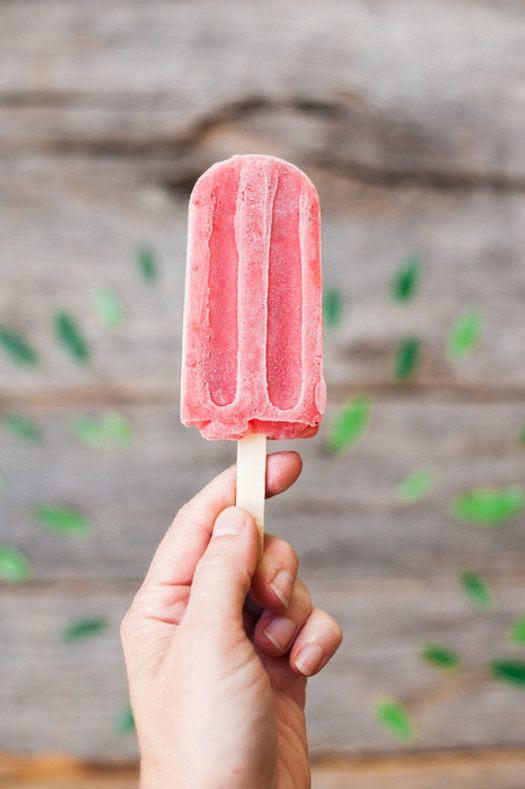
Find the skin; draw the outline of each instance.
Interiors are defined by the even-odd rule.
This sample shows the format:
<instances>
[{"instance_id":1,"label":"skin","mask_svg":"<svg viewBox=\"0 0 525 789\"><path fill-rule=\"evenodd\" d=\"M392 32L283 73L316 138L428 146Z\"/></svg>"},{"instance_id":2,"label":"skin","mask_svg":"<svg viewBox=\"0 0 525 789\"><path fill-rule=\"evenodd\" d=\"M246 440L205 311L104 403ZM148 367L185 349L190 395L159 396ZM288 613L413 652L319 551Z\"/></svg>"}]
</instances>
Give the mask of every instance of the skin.
<instances>
[{"instance_id":1,"label":"skin","mask_svg":"<svg viewBox=\"0 0 525 789\"><path fill-rule=\"evenodd\" d=\"M304 711L307 677L322 670L342 641L341 628L329 614L313 606L307 587L297 576L298 557L287 542L266 534L262 560L257 565L257 531L250 514L235 506L235 466L220 474L180 510L161 543L143 583L121 625L121 635L141 756L141 789L308 789L310 781ZM301 472L301 459L294 451L269 455L267 469L267 498L290 488Z\"/></svg>"}]
</instances>

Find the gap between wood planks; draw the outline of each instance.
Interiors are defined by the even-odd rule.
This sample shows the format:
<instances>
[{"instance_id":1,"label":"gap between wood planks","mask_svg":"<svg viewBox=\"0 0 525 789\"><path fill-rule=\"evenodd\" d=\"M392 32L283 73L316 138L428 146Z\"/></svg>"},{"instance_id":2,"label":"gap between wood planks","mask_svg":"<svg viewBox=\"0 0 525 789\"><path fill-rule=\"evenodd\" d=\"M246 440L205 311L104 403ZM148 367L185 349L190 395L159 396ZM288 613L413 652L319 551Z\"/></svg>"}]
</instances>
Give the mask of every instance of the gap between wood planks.
<instances>
[{"instance_id":1,"label":"gap between wood planks","mask_svg":"<svg viewBox=\"0 0 525 789\"><path fill-rule=\"evenodd\" d=\"M330 754L314 756L311 760L312 771L332 771L340 774L357 777L367 773L386 779L392 773L409 772L414 769L432 771L444 767L462 769L474 768L479 771L491 767L503 766L509 763L525 764L525 748L506 748L456 750L394 754L379 753L363 755L345 756ZM83 787L97 786L102 778L110 782L136 781L138 776L138 765L137 761L115 762L81 761L66 755L56 754L40 754L32 755L0 754L0 779L2 783L9 781L9 786L23 786L29 784L36 789L41 784L52 782L56 786L74 781Z\"/></svg>"},{"instance_id":2,"label":"gap between wood planks","mask_svg":"<svg viewBox=\"0 0 525 789\"><path fill-rule=\"evenodd\" d=\"M134 383L115 385L96 385L21 392L7 388L0 392L0 408L52 408L70 406L105 406L109 405L136 406L163 405L176 406L179 401L179 388L172 387L138 384ZM380 400L387 400L391 398L438 398L445 401L460 402L494 403L521 400L525 399L525 384L508 384L493 386L478 383L446 385L440 386L431 382L410 383L405 385L386 382L362 381L349 386L345 384L327 384L331 403L336 405L341 404L353 396L365 392L370 396Z\"/></svg>"}]
</instances>

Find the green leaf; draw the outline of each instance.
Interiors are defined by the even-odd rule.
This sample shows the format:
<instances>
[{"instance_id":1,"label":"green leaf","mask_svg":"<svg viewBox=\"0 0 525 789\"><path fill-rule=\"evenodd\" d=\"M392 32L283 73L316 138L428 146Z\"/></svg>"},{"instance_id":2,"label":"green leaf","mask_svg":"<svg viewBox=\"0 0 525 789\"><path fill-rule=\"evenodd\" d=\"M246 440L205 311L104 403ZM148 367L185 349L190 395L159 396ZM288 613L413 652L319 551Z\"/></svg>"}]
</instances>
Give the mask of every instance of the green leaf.
<instances>
[{"instance_id":1,"label":"green leaf","mask_svg":"<svg viewBox=\"0 0 525 789\"><path fill-rule=\"evenodd\" d=\"M83 334L77 322L70 314L63 312L55 313L54 320L55 332L58 340L72 357L81 364L86 363L89 359L90 354L88 346Z\"/></svg>"},{"instance_id":2,"label":"green leaf","mask_svg":"<svg viewBox=\"0 0 525 789\"><path fill-rule=\"evenodd\" d=\"M69 422L71 432L79 441L93 448L102 448L106 442L105 437L101 429L99 421L83 415L73 415Z\"/></svg>"},{"instance_id":3,"label":"green leaf","mask_svg":"<svg viewBox=\"0 0 525 789\"><path fill-rule=\"evenodd\" d=\"M32 421L18 414L8 413L1 416L1 423L14 435L19 438L29 441L37 441L41 439L42 435L41 429Z\"/></svg>"},{"instance_id":4,"label":"green leaf","mask_svg":"<svg viewBox=\"0 0 525 789\"><path fill-rule=\"evenodd\" d=\"M10 582L24 582L32 575L32 565L29 559L17 548L11 545L0 543L0 579Z\"/></svg>"},{"instance_id":5,"label":"green leaf","mask_svg":"<svg viewBox=\"0 0 525 789\"><path fill-rule=\"evenodd\" d=\"M332 287L327 287L323 292L323 310L324 324L327 329L332 329L338 326L342 320L343 306L343 300L341 292L338 288Z\"/></svg>"},{"instance_id":6,"label":"green leaf","mask_svg":"<svg viewBox=\"0 0 525 789\"><path fill-rule=\"evenodd\" d=\"M447 350L448 356L452 359L463 357L471 351L479 341L483 323L483 315L477 310L471 309L464 312L453 324L449 332L447 342Z\"/></svg>"},{"instance_id":7,"label":"green leaf","mask_svg":"<svg viewBox=\"0 0 525 789\"><path fill-rule=\"evenodd\" d=\"M397 496L400 501L406 504L411 504L422 500L431 490L434 487L437 477L435 469L429 466L422 466L408 474L401 482L397 489Z\"/></svg>"},{"instance_id":8,"label":"green leaf","mask_svg":"<svg viewBox=\"0 0 525 789\"><path fill-rule=\"evenodd\" d=\"M461 660L457 653L442 645L433 643L426 643L422 649L421 654L424 659L436 667L444 669L450 669L457 668L460 664Z\"/></svg>"},{"instance_id":9,"label":"green leaf","mask_svg":"<svg viewBox=\"0 0 525 789\"><path fill-rule=\"evenodd\" d=\"M116 733L122 736L135 732L135 724L132 710L130 705L128 702L120 711L115 719L114 726Z\"/></svg>"},{"instance_id":10,"label":"green leaf","mask_svg":"<svg viewBox=\"0 0 525 789\"><path fill-rule=\"evenodd\" d=\"M353 447L362 436L367 426L371 409L371 400L365 396L357 396L344 406L336 415L329 428L327 439L327 447L328 451L335 454L340 453Z\"/></svg>"},{"instance_id":11,"label":"green leaf","mask_svg":"<svg viewBox=\"0 0 525 789\"><path fill-rule=\"evenodd\" d=\"M394 377L400 381L406 380L412 376L419 362L420 357L421 343L420 339L412 336L404 339L400 342L396 350L394 361Z\"/></svg>"},{"instance_id":12,"label":"green leaf","mask_svg":"<svg viewBox=\"0 0 525 789\"><path fill-rule=\"evenodd\" d=\"M524 489L520 484L503 487L490 487L474 489L464 492L454 498L451 504L451 514L460 521L482 527L493 527L498 526L514 518L522 511L525 502Z\"/></svg>"},{"instance_id":13,"label":"green leaf","mask_svg":"<svg viewBox=\"0 0 525 789\"><path fill-rule=\"evenodd\" d=\"M35 365L39 360L38 354L29 344L25 338L18 332L6 326L0 325L0 343L10 358L15 361L21 364L31 365Z\"/></svg>"},{"instance_id":14,"label":"green leaf","mask_svg":"<svg viewBox=\"0 0 525 789\"><path fill-rule=\"evenodd\" d=\"M99 287L95 292L94 296L95 310L102 324L110 329L115 329L121 326L124 322L124 309L122 301L117 291L109 285Z\"/></svg>"},{"instance_id":15,"label":"green leaf","mask_svg":"<svg viewBox=\"0 0 525 789\"><path fill-rule=\"evenodd\" d=\"M144 281L151 283L157 279L158 275L157 263L154 251L149 245L141 245L137 251L137 261L138 267Z\"/></svg>"},{"instance_id":16,"label":"green leaf","mask_svg":"<svg viewBox=\"0 0 525 789\"><path fill-rule=\"evenodd\" d=\"M524 425L521 430L518 436L518 441L521 445L525 446L525 425Z\"/></svg>"},{"instance_id":17,"label":"green leaf","mask_svg":"<svg viewBox=\"0 0 525 789\"><path fill-rule=\"evenodd\" d=\"M103 434L106 440L111 443L126 445L132 442L134 435L133 427L124 416L116 412L108 412L103 416L102 423L102 428Z\"/></svg>"},{"instance_id":18,"label":"green leaf","mask_svg":"<svg viewBox=\"0 0 525 789\"><path fill-rule=\"evenodd\" d=\"M519 645L525 644L525 614L516 619L509 630L508 635L509 640Z\"/></svg>"},{"instance_id":19,"label":"green leaf","mask_svg":"<svg viewBox=\"0 0 525 789\"><path fill-rule=\"evenodd\" d=\"M34 507L33 513L35 517L40 523L53 531L64 535L71 534L83 534L90 530L92 522L89 517L75 509L59 505L49 504L39 504Z\"/></svg>"},{"instance_id":20,"label":"green leaf","mask_svg":"<svg viewBox=\"0 0 525 789\"><path fill-rule=\"evenodd\" d=\"M128 445L133 440L134 434L131 424L120 414L116 412L107 412L98 420L82 415L74 415L70 421L70 430L78 440L93 448L102 449L114 444Z\"/></svg>"},{"instance_id":21,"label":"green leaf","mask_svg":"<svg viewBox=\"0 0 525 789\"><path fill-rule=\"evenodd\" d=\"M101 632L106 628L107 624L106 620L100 617L87 617L74 620L61 631L61 640L67 642L71 642L91 637Z\"/></svg>"},{"instance_id":22,"label":"green leaf","mask_svg":"<svg viewBox=\"0 0 525 789\"><path fill-rule=\"evenodd\" d=\"M493 607L494 603L494 593L486 581L478 574L472 571L463 571L459 577L460 582L465 592L470 599L476 606L479 610L487 610Z\"/></svg>"},{"instance_id":23,"label":"green leaf","mask_svg":"<svg viewBox=\"0 0 525 789\"><path fill-rule=\"evenodd\" d=\"M391 700L385 700L376 704L374 709L376 717L386 730L390 734L403 741L407 741L415 738L415 727L411 717L406 709L398 702Z\"/></svg>"},{"instance_id":24,"label":"green leaf","mask_svg":"<svg viewBox=\"0 0 525 789\"><path fill-rule=\"evenodd\" d=\"M497 679L525 690L525 661L506 659L497 659L492 661L489 665L492 676Z\"/></svg>"},{"instance_id":25,"label":"green leaf","mask_svg":"<svg viewBox=\"0 0 525 789\"><path fill-rule=\"evenodd\" d=\"M395 300L403 302L409 301L413 299L419 286L422 263L422 259L416 255L410 255L399 268L394 277L392 285L392 295Z\"/></svg>"}]
</instances>

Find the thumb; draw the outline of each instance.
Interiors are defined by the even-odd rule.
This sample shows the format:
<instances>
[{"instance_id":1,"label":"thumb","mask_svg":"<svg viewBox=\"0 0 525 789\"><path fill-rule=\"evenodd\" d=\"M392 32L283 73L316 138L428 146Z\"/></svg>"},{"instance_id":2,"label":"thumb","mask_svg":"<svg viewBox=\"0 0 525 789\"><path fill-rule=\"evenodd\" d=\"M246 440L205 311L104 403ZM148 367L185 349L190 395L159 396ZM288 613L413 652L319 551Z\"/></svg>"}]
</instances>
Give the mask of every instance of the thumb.
<instances>
[{"instance_id":1,"label":"thumb","mask_svg":"<svg viewBox=\"0 0 525 789\"><path fill-rule=\"evenodd\" d=\"M189 620L196 619L202 624L211 623L222 628L233 622L242 624L242 614L244 602L249 590L257 559L257 529L253 518L247 511L236 507L228 507L220 513L215 522L210 543L197 565L193 578L188 606L184 618Z\"/></svg>"}]
</instances>

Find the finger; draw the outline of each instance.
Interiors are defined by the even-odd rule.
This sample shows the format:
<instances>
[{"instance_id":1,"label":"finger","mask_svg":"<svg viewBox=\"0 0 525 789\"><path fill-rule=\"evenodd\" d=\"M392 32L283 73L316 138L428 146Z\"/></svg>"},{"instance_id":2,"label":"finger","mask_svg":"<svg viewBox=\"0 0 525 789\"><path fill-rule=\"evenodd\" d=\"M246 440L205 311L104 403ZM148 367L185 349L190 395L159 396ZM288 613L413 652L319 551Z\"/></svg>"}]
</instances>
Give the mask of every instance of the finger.
<instances>
[{"instance_id":1,"label":"finger","mask_svg":"<svg viewBox=\"0 0 525 789\"><path fill-rule=\"evenodd\" d=\"M293 548L285 541L269 534L264 535L264 550L263 555L256 568L252 581L250 592L253 599L266 610L285 612L290 603L293 588L297 575L299 560L297 555Z\"/></svg>"},{"instance_id":2,"label":"finger","mask_svg":"<svg viewBox=\"0 0 525 789\"><path fill-rule=\"evenodd\" d=\"M184 616L183 625L190 626L197 620L200 632L204 633L206 629L221 633L223 637L234 628L242 627L244 603L249 590L252 576L256 566L258 542L256 525L251 515L241 508L229 507L221 512L215 522L210 543L196 567L192 583L188 605Z\"/></svg>"},{"instance_id":3,"label":"finger","mask_svg":"<svg viewBox=\"0 0 525 789\"><path fill-rule=\"evenodd\" d=\"M304 676L310 676L319 672L332 657L342 642L342 631L336 620L325 611L317 608L313 608L308 618L295 639L290 655L290 665L295 672Z\"/></svg>"},{"instance_id":4,"label":"finger","mask_svg":"<svg viewBox=\"0 0 525 789\"><path fill-rule=\"evenodd\" d=\"M232 466L219 475L182 507L160 544L154 557L145 580L145 584L153 582L172 585L190 584L197 564L204 553L209 542L213 525L220 512L235 504L236 466ZM271 497L288 489L299 476L302 466L301 457L295 452L280 452L267 457L266 496Z\"/></svg>"},{"instance_id":5,"label":"finger","mask_svg":"<svg viewBox=\"0 0 525 789\"><path fill-rule=\"evenodd\" d=\"M290 603L284 614L276 614L271 611L265 611L258 622L255 632L255 642L259 648L270 655L277 657L285 653L290 647L295 637L306 621L312 610L312 602L307 588L301 580L297 578L292 593Z\"/></svg>"}]
</instances>

